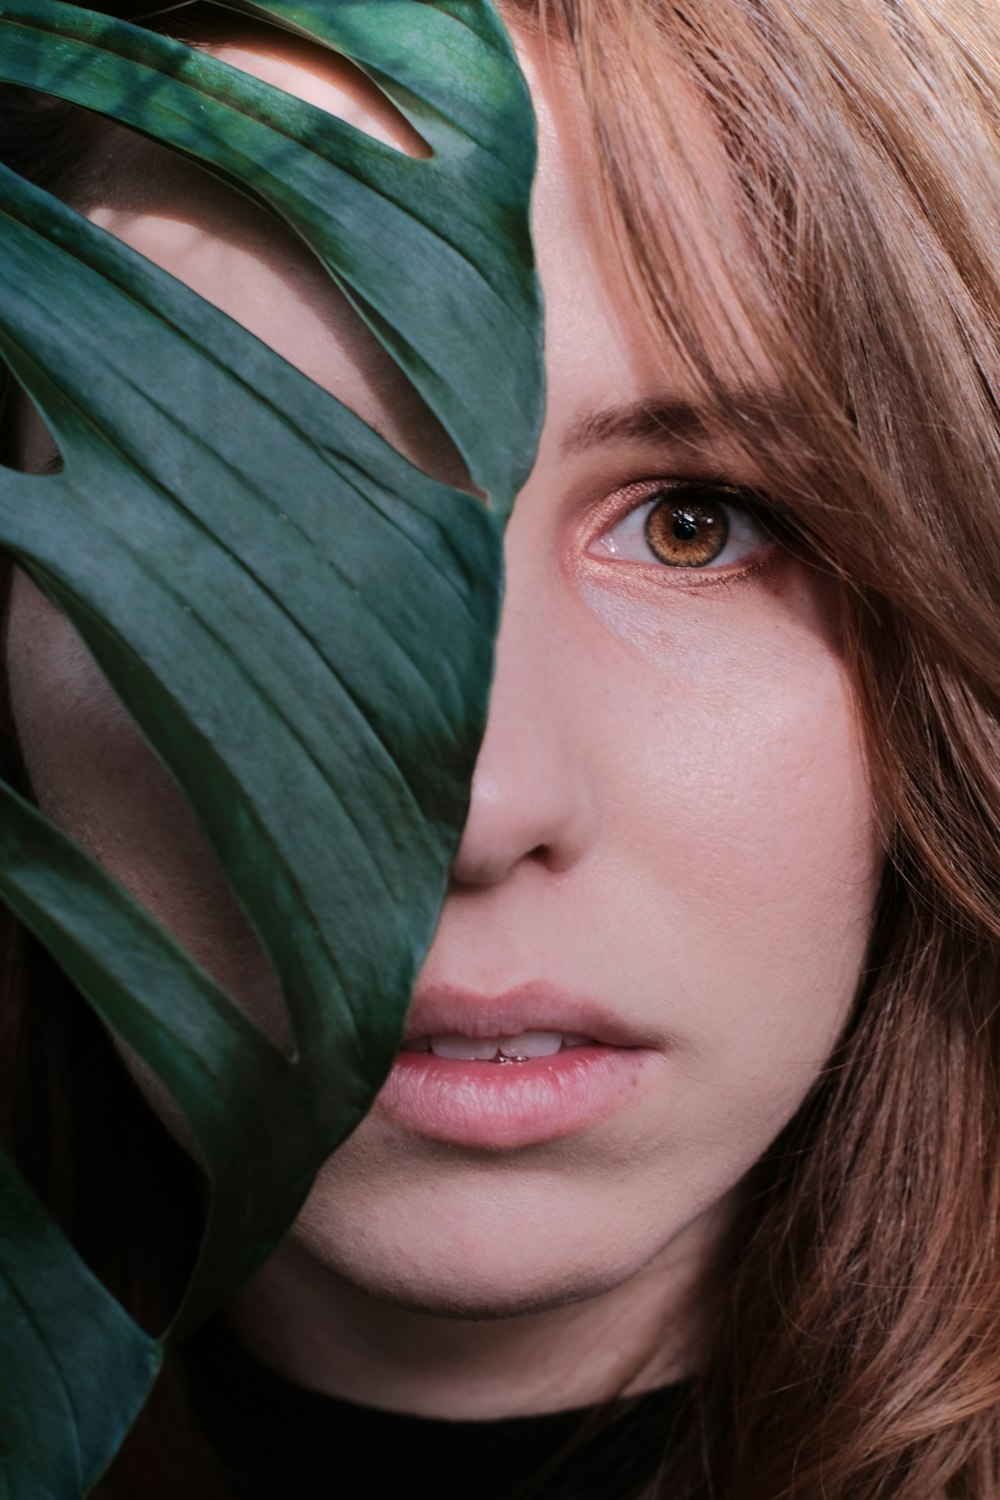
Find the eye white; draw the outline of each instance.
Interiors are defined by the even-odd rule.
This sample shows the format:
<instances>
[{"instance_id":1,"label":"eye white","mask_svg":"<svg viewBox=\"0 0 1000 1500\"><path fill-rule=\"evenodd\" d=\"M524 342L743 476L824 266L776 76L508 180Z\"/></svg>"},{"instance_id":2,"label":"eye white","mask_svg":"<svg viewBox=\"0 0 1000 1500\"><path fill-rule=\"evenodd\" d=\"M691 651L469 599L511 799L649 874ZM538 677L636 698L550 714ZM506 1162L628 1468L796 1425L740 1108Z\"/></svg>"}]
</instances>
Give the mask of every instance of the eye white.
<instances>
[{"instance_id":1,"label":"eye white","mask_svg":"<svg viewBox=\"0 0 1000 1500\"><path fill-rule=\"evenodd\" d=\"M723 500L709 488L678 486L676 490L666 488L652 493L648 499L632 509L594 543L593 551L619 560L651 563L680 572L705 571L738 563L753 555L769 537L764 527L741 505ZM725 511L728 524L728 535L721 552L708 563L683 567L664 562L651 548L646 535L646 520L657 505L681 505L691 497L711 500Z\"/></svg>"}]
</instances>

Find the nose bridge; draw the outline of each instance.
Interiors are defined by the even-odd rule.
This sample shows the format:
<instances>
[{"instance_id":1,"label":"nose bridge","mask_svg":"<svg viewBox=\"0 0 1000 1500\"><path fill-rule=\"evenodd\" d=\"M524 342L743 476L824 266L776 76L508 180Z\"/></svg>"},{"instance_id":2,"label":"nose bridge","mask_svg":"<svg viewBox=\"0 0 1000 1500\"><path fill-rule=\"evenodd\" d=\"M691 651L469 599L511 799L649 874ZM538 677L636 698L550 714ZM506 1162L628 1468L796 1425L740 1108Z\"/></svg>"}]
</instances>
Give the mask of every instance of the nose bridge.
<instances>
[{"instance_id":1,"label":"nose bridge","mask_svg":"<svg viewBox=\"0 0 1000 1500\"><path fill-rule=\"evenodd\" d=\"M578 733L572 640L564 591L543 567L523 568L511 563L496 650L496 663L486 731L474 775L469 815L453 873L456 880L476 884L499 881L526 857L555 869L564 869L578 857L586 842L591 810L584 758L585 741Z\"/></svg>"}]
</instances>

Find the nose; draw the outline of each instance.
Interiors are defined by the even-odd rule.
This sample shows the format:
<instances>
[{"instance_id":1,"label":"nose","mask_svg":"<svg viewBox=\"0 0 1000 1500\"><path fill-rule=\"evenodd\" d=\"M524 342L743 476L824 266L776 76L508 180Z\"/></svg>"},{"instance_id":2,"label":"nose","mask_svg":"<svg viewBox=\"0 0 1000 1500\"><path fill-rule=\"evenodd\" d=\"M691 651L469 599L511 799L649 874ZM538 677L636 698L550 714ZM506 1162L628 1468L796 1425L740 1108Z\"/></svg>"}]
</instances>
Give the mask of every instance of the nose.
<instances>
[{"instance_id":1,"label":"nose","mask_svg":"<svg viewBox=\"0 0 1000 1500\"><path fill-rule=\"evenodd\" d=\"M491 885L500 882L524 864L562 873L580 858L593 834L595 814L593 790L587 771L585 726L580 720L585 704L585 662L575 641L572 614L553 575L542 566L522 566L509 538L516 527L516 515L508 535L506 592L496 651L496 666L486 730L472 783L470 810L451 876L458 885Z\"/></svg>"}]
</instances>

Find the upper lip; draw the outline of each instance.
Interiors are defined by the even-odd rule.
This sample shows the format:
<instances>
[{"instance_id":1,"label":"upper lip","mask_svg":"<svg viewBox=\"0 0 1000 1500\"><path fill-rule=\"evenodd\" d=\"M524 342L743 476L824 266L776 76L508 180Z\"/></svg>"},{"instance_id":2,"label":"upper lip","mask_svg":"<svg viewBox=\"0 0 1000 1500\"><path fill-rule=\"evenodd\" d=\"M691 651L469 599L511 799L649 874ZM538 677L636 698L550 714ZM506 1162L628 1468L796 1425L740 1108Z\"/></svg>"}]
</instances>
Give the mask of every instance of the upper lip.
<instances>
[{"instance_id":1,"label":"upper lip","mask_svg":"<svg viewBox=\"0 0 1000 1500\"><path fill-rule=\"evenodd\" d=\"M517 1036L528 1031L584 1035L601 1044L622 1047L653 1046L651 1038L595 1000L565 992L545 981L529 981L496 994L486 994L451 985L418 986L408 1020L404 1044L437 1035L457 1035L477 1039Z\"/></svg>"}]
</instances>

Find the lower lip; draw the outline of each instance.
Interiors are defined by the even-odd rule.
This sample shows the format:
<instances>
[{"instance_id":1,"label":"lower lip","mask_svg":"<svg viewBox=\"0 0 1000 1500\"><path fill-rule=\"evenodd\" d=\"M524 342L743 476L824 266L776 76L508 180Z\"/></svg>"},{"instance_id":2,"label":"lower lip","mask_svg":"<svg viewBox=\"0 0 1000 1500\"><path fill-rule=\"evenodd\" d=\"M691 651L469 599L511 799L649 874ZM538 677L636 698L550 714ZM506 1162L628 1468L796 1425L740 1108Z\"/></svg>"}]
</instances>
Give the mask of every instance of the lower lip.
<instances>
[{"instance_id":1,"label":"lower lip","mask_svg":"<svg viewBox=\"0 0 1000 1500\"><path fill-rule=\"evenodd\" d=\"M550 1057L506 1064L447 1060L426 1052L401 1051L378 1098L378 1106L388 1117L421 1134L447 1143L480 1148L513 1148L559 1138L591 1125L625 1103L659 1055L647 1049L594 1045L565 1049Z\"/></svg>"}]
</instances>

